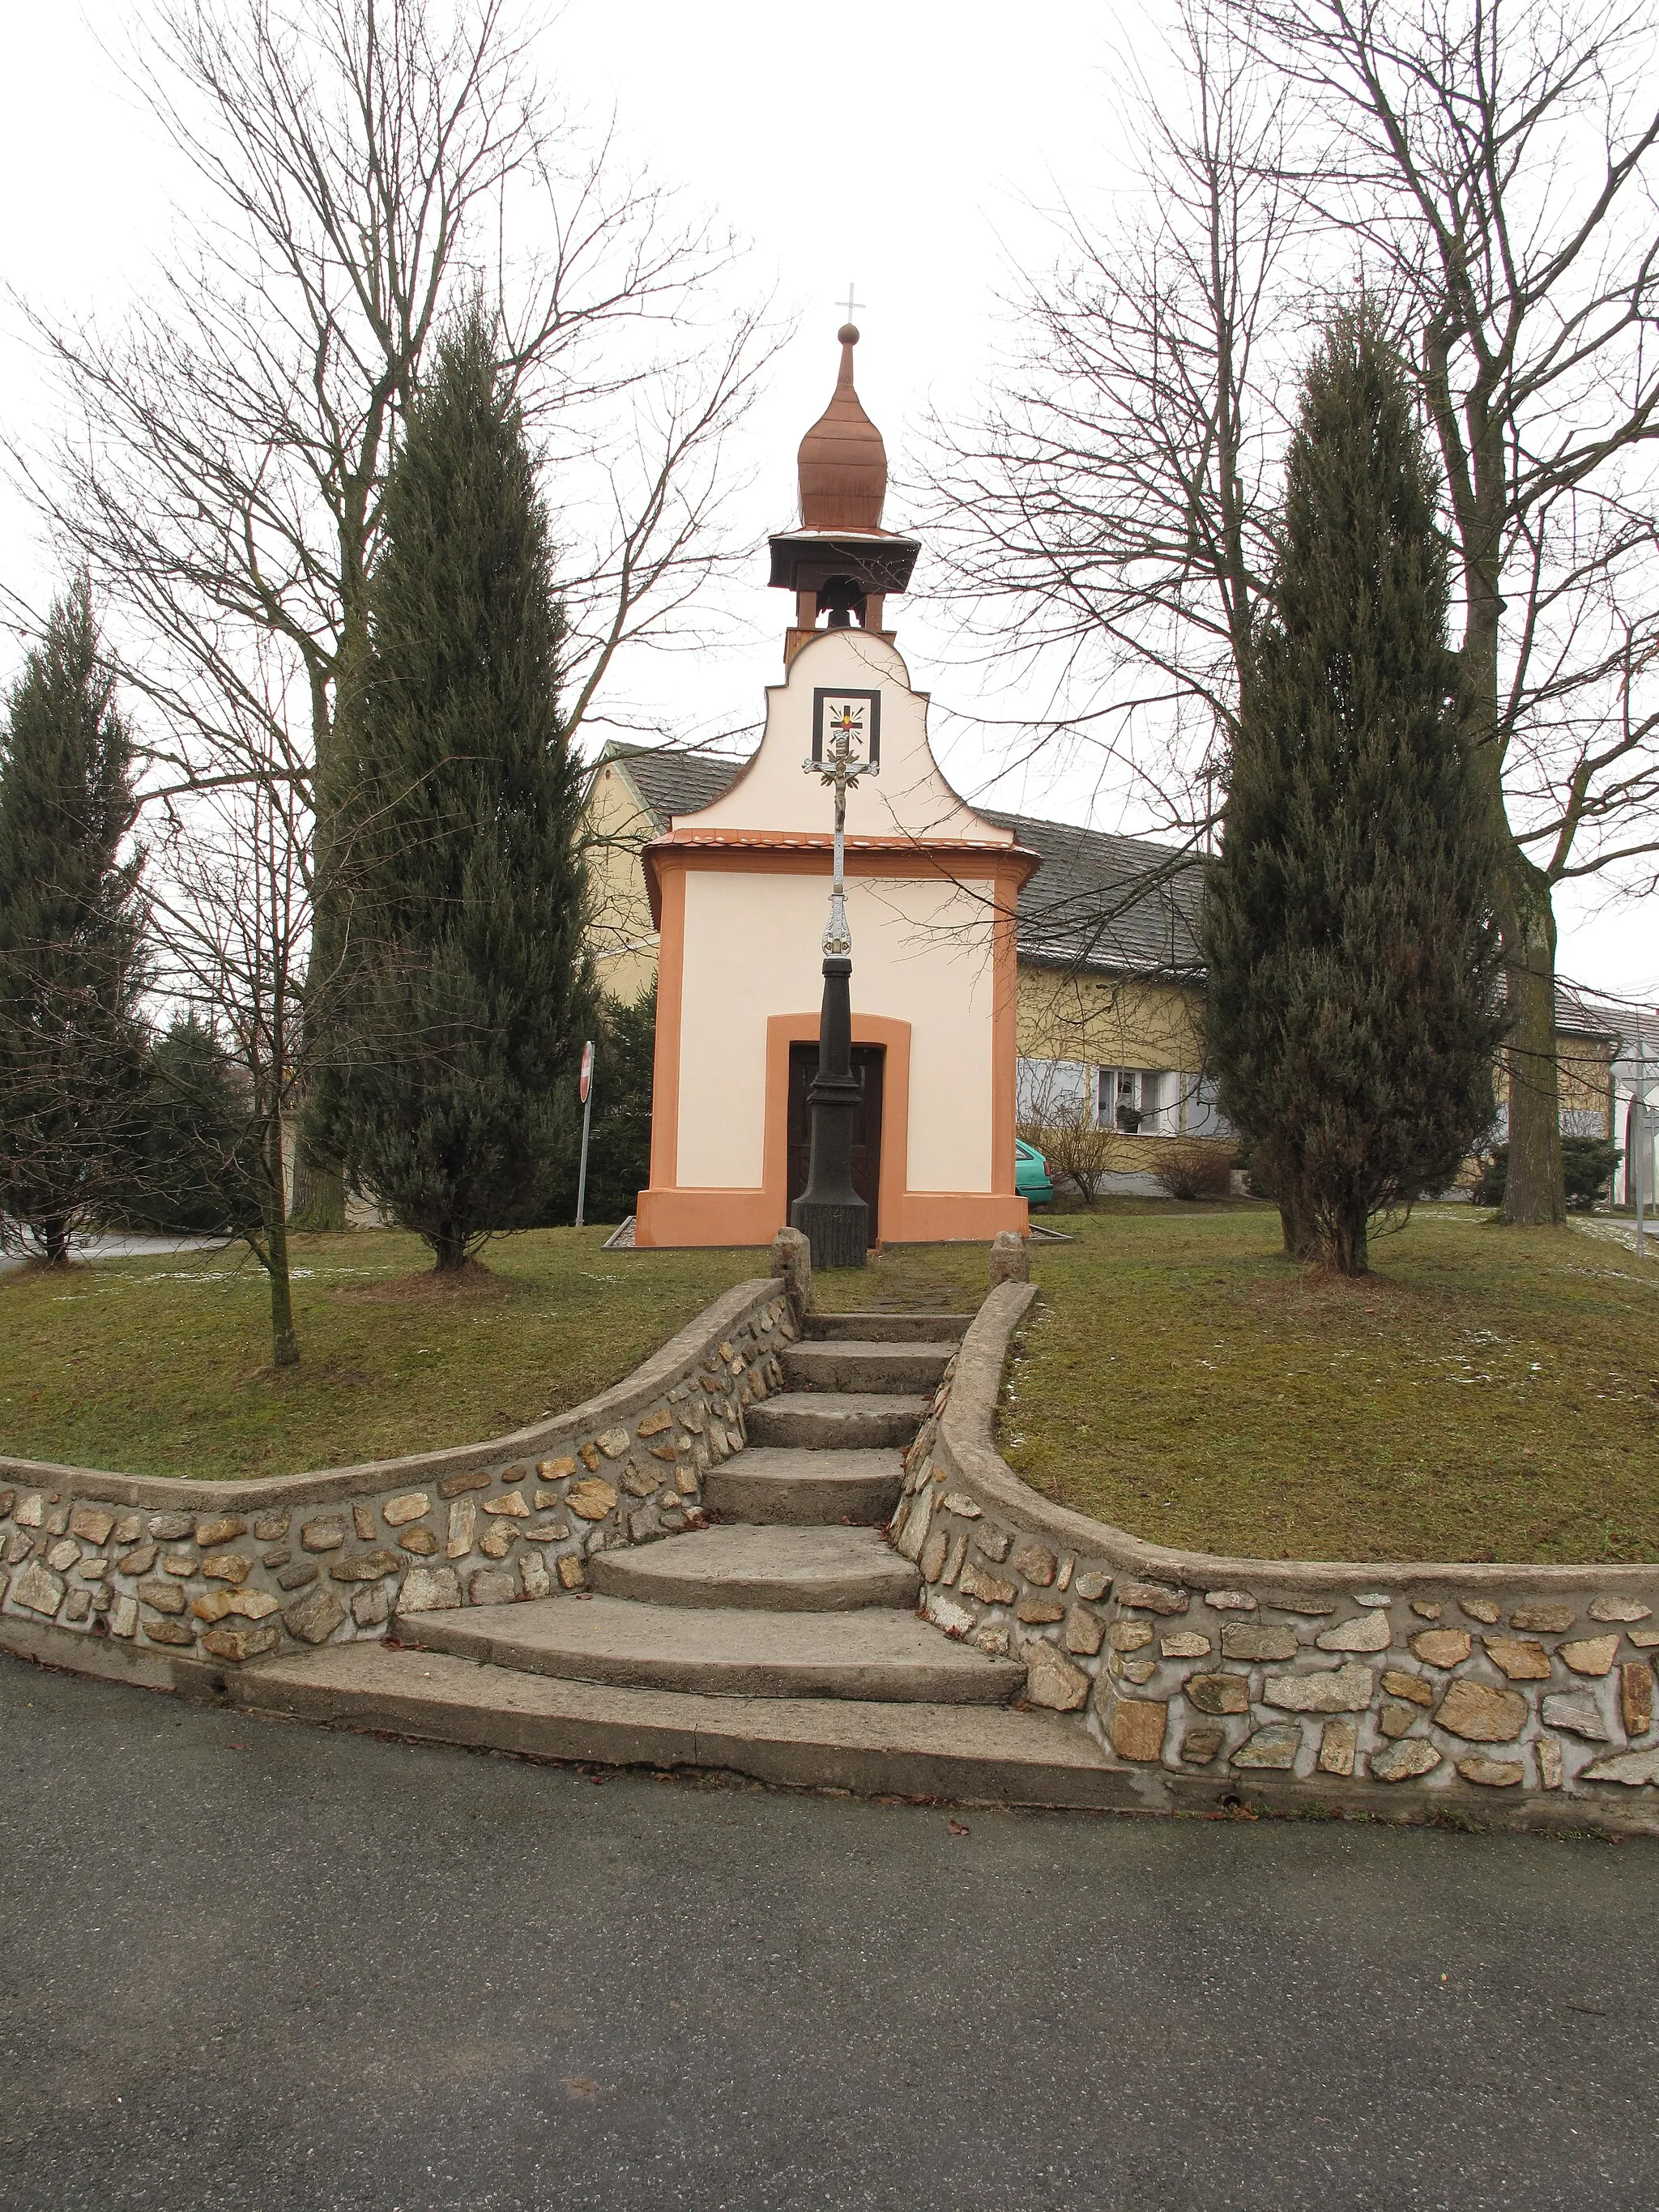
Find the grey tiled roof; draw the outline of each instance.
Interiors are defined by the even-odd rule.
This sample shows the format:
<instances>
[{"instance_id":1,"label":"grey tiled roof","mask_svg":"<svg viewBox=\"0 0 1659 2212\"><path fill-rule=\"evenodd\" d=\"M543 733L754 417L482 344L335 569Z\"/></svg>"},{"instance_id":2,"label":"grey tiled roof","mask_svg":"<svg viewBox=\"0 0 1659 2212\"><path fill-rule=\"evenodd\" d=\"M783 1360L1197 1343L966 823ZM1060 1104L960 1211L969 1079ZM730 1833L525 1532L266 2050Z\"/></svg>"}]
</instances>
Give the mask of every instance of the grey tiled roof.
<instances>
[{"instance_id":1,"label":"grey tiled roof","mask_svg":"<svg viewBox=\"0 0 1659 2212\"><path fill-rule=\"evenodd\" d=\"M1117 973L1152 973L1201 981L1195 932L1202 887L1201 858L1188 849L983 808L984 818L1012 830L1022 845L1037 853L1043 865L1021 893L1018 932L1019 957L1029 963Z\"/></svg>"},{"instance_id":2,"label":"grey tiled roof","mask_svg":"<svg viewBox=\"0 0 1659 2212\"><path fill-rule=\"evenodd\" d=\"M624 761L627 773L657 818L659 829L666 830L669 816L696 811L713 803L727 791L747 760L672 749L647 749L613 745L607 748L605 758Z\"/></svg>"},{"instance_id":3,"label":"grey tiled roof","mask_svg":"<svg viewBox=\"0 0 1659 2212\"><path fill-rule=\"evenodd\" d=\"M1026 963L1107 973L1151 974L1200 984L1204 977L1195 934L1202 894L1202 857L1188 848L982 808L983 818L1011 830L1042 863L1021 894L1018 930L1018 957ZM697 811L726 792L748 759L672 748L646 749L613 744L605 757L622 761L662 830L672 816ZM1563 1032L1620 1038L1631 1052L1640 1028L1649 1054L1659 1063L1659 1013L1599 997L1563 978L1557 986L1557 1024Z\"/></svg>"},{"instance_id":4,"label":"grey tiled roof","mask_svg":"<svg viewBox=\"0 0 1659 2212\"><path fill-rule=\"evenodd\" d=\"M1194 932L1201 891L1201 861L1183 848L982 808L984 818L1012 832L1021 845L1036 853L1042 865L1021 893L1018 933L1018 957L1030 964L1070 967L1109 973L1152 973L1201 981ZM699 811L727 791L746 760L670 748L639 749L613 744L605 757L622 763L663 830L671 817Z\"/></svg>"},{"instance_id":5,"label":"grey tiled roof","mask_svg":"<svg viewBox=\"0 0 1659 2212\"><path fill-rule=\"evenodd\" d=\"M1659 1012L1629 1002L1605 998L1583 989L1565 979L1558 978L1556 991L1556 1017L1558 1030L1617 1041L1621 1052L1633 1057L1639 1039L1645 1056L1659 1063Z\"/></svg>"}]
</instances>

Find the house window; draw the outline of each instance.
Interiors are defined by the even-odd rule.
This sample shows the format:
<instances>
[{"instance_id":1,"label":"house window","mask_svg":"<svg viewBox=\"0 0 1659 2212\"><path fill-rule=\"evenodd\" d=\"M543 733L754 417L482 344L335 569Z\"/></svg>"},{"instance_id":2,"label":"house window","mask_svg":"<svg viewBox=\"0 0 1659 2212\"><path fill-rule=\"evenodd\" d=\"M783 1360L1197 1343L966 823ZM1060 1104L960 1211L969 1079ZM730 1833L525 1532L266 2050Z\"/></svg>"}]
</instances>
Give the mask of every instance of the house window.
<instances>
[{"instance_id":1,"label":"house window","mask_svg":"<svg viewBox=\"0 0 1659 2212\"><path fill-rule=\"evenodd\" d=\"M1097 1121L1099 1127L1127 1133L1164 1134L1174 1121L1170 1109L1178 1098L1177 1080L1166 1071L1130 1068L1100 1068L1097 1073Z\"/></svg>"},{"instance_id":2,"label":"house window","mask_svg":"<svg viewBox=\"0 0 1659 2212\"><path fill-rule=\"evenodd\" d=\"M1586 1107L1563 1105L1559 1112L1562 1135L1606 1139L1607 1128L1607 1112L1603 1106Z\"/></svg>"},{"instance_id":3,"label":"house window","mask_svg":"<svg viewBox=\"0 0 1659 2212\"><path fill-rule=\"evenodd\" d=\"M1189 1136L1229 1139L1236 1133L1218 1109L1214 1080L1201 1074L1188 1074L1178 1079L1184 1092L1185 1132Z\"/></svg>"},{"instance_id":4,"label":"house window","mask_svg":"<svg viewBox=\"0 0 1659 2212\"><path fill-rule=\"evenodd\" d=\"M1060 1060L1021 1059L1017 1063L1017 1120L1023 1125L1049 1128L1086 1115L1088 1099L1088 1072L1085 1064Z\"/></svg>"},{"instance_id":5,"label":"house window","mask_svg":"<svg viewBox=\"0 0 1659 2212\"><path fill-rule=\"evenodd\" d=\"M1141 1116L1139 1071L1103 1067L1097 1072L1097 1120L1098 1127L1133 1134L1139 1129Z\"/></svg>"}]
</instances>

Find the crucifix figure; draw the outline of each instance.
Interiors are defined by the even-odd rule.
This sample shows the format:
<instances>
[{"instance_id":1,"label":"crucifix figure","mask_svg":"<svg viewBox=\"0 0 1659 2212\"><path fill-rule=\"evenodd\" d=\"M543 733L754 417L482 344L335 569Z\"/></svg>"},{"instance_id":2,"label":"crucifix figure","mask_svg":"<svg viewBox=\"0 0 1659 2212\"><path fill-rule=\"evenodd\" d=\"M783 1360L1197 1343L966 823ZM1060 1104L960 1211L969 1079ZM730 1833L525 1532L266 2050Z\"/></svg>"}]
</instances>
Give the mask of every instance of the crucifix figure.
<instances>
[{"instance_id":1,"label":"crucifix figure","mask_svg":"<svg viewBox=\"0 0 1659 2212\"><path fill-rule=\"evenodd\" d=\"M876 764L852 753L853 739L862 734L860 710L843 703L839 714L828 722L827 760L810 760L803 764L808 773L818 775L825 787L834 791L834 834L830 911L821 949L825 957L850 958L851 941L844 901L845 817L848 792L856 787L861 776L879 773Z\"/></svg>"},{"instance_id":2,"label":"crucifix figure","mask_svg":"<svg viewBox=\"0 0 1659 2212\"><path fill-rule=\"evenodd\" d=\"M844 896L846 797L863 776L878 773L877 763L853 752L854 739L862 735L861 710L845 701L828 719L823 757L802 764L834 793L833 866L829 917L822 943L823 979L817 1072L807 1092L812 1122L807 1187L791 1208L791 1224L808 1237L814 1267L865 1266L868 1243L868 1207L851 1183L852 1119L861 1102L862 1086L852 1073L850 1004L851 940Z\"/></svg>"}]
</instances>

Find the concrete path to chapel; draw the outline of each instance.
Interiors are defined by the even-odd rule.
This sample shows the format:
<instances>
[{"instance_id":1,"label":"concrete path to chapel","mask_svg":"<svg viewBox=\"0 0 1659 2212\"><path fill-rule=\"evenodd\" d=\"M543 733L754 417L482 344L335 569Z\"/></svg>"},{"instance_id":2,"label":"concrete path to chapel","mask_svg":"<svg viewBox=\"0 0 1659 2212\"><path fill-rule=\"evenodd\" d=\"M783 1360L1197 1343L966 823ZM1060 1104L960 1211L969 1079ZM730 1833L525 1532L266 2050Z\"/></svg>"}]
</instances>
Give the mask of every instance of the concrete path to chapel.
<instances>
[{"instance_id":1,"label":"concrete path to chapel","mask_svg":"<svg viewBox=\"0 0 1659 2212\"><path fill-rule=\"evenodd\" d=\"M1300 1823L1213 1824L985 1813L884 1806L570 1771L307 1730L41 1671L0 1658L0 1855L6 1916L0 1975L0 2195L9 2212L191 2212L230 2203L297 2212L530 2212L531 2208L1000 2212L1329 2212L1329 2207L1635 2210L1659 2203L1659 2075L1653 2064L1652 1961L1659 1955L1659 1846L1493 1838Z\"/></svg>"}]
</instances>

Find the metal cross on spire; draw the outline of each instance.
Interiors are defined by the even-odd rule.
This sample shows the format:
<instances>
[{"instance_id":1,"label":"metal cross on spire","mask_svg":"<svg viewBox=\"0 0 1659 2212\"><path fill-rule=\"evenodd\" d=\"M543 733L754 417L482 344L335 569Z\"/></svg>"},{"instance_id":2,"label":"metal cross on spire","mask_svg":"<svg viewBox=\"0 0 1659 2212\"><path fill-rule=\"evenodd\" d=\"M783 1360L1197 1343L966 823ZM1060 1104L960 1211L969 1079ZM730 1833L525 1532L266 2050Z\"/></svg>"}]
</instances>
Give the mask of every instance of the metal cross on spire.
<instances>
[{"instance_id":1,"label":"metal cross on spire","mask_svg":"<svg viewBox=\"0 0 1659 2212\"><path fill-rule=\"evenodd\" d=\"M864 307L868 303L858 302L854 297L854 289L853 282L849 279L848 295L846 304L846 319L850 323L855 310Z\"/></svg>"}]
</instances>

